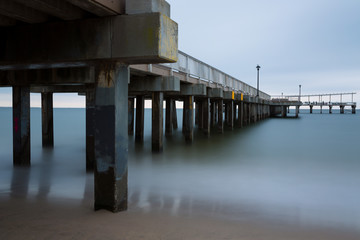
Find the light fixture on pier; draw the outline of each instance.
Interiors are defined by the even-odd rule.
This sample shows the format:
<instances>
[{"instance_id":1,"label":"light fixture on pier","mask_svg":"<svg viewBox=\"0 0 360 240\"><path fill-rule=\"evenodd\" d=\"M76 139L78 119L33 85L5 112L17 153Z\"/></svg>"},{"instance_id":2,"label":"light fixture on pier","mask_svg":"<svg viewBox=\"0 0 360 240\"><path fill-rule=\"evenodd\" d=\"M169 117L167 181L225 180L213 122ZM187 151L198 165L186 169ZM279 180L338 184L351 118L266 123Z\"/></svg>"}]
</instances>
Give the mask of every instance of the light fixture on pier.
<instances>
[{"instance_id":1,"label":"light fixture on pier","mask_svg":"<svg viewBox=\"0 0 360 240\"><path fill-rule=\"evenodd\" d=\"M257 95L256 95L259 99L259 71L261 67L258 65L256 66L257 72Z\"/></svg>"}]
</instances>

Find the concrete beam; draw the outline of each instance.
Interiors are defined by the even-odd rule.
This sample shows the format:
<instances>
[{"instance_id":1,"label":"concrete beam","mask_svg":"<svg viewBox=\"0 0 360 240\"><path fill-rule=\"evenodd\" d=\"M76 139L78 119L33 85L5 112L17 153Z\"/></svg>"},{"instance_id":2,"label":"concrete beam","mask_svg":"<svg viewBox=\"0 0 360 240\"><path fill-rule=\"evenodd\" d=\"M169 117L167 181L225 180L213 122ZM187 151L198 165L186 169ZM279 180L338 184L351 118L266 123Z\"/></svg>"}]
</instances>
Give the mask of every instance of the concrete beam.
<instances>
[{"instance_id":1,"label":"concrete beam","mask_svg":"<svg viewBox=\"0 0 360 240\"><path fill-rule=\"evenodd\" d=\"M137 1L131 0L126 0L126 14L139 14L143 13L160 12L165 15L169 17L170 17L170 4L168 3L164 0L135 0Z\"/></svg>"},{"instance_id":2,"label":"concrete beam","mask_svg":"<svg viewBox=\"0 0 360 240\"><path fill-rule=\"evenodd\" d=\"M116 15L125 13L125 0L72 0L65 0L72 4L77 6L81 8L98 16L103 16L101 17L107 16Z\"/></svg>"},{"instance_id":3,"label":"concrete beam","mask_svg":"<svg viewBox=\"0 0 360 240\"><path fill-rule=\"evenodd\" d=\"M35 9L47 14L56 16L57 17L64 20L73 20L82 18L85 16L85 12L71 4L66 1L52 0L14 0L15 1L30 8Z\"/></svg>"},{"instance_id":4,"label":"concrete beam","mask_svg":"<svg viewBox=\"0 0 360 240\"><path fill-rule=\"evenodd\" d=\"M71 21L57 22L38 25L31 25L10 27L3 29L0 33L0 69L19 69L53 67L54 64L64 64L85 63L108 60L119 61L126 63L149 63L172 62L177 61L177 45L178 27L176 23L166 16L160 13L148 13L150 14L130 15L122 15L110 17Z\"/></svg>"},{"instance_id":5,"label":"concrete beam","mask_svg":"<svg viewBox=\"0 0 360 240\"><path fill-rule=\"evenodd\" d=\"M220 88L209 88L207 92L207 97L212 98L222 98L224 97L224 93L222 89Z\"/></svg>"},{"instance_id":6,"label":"concrete beam","mask_svg":"<svg viewBox=\"0 0 360 240\"><path fill-rule=\"evenodd\" d=\"M5 85L37 85L66 84L75 84L94 83L94 76L95 72L94 67L82 67L80 68L65 68L43 69L22 70L10 71L0 71L0 86Z\"/></svg>"},{"instance_id":7,"label":"concrete beam","mask_svg":"<svg viewBox=\"0 0 360 240\"><path fill-rule=\"evenodd\" d=\"M161 77L153 77L137 78L131 79L129 86L129 92L138 92L144 94L144 93L157 92L180 92L180 79L176 77L172 76L168 77L163 77L159 76Z\"/></svg>"},{"instance_id":8,"label":"concrete beam","mask_svg":"<svg viewBox=\"0 0 360 240\"><path fill-rule=\"evenodd\" d=\"M0 15L3 15L16 20L28 23L39 23L47 21L48 17L47 15L41 12L18 3L12 0L1 0L0 3ZM24 41L24 38L20 40Z\"/></svg>"},{"instance_id":9,"label":"concrete beam","mask_svg":"<svg viewBox=\"0 0 360 240\"><path fill-rule=\"evenodd\" d=\"M235 96L234 97L234 92L232 91L224 91L223 94L223 98L227 100L234 100Z\"/></svg>"},{"instance_id":10,"label":"concrete beam","mask_svg":"<svg viewBox=\"0 0 360 240\"><path fill-rule=\"evenodd\" d=\"M180 95L185 96L206 96L207 92L206 86L203 84L181 84L180 89Z\"/></svg>"},{"instance_id":11,"label":"concrete beam","mask_svg":"<svg viewBox=\"0 0 360 240\"><path fill-rule=\"evenodd\" d=\"M88 87L84 85L53 85L51 86L32 86L30 87L30 91L33 93L77 93L79 92L84 93L86 92ZM85 93L84 96L86 95Z\"/></svg>"}]
</instances>

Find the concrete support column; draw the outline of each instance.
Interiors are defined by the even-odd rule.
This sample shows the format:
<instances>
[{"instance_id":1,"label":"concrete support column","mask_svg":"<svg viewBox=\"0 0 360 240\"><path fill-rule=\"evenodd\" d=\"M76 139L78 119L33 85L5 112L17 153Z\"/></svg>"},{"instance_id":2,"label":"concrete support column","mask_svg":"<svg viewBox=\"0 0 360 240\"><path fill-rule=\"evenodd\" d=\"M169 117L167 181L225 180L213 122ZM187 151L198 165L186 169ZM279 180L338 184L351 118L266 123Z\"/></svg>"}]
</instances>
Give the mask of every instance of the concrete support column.
<instances>
[{"instance_id":1,"label":"concrete support column","mask_svg":"<svg viewBox=\"0 0 360 240\"><path fill-rule=\"evenodd\" d=\"M197 105L195 105L199 108L196 111L196 112L198 116L197 115L198 123L198 128L201 129L203 128L203 122L204 124L203 115L204 115L203 110L203 102L201 101L197 101Z\"/></svg>"},{"instance_id":2,"label":"concrete support column","mask_svg":"<svg viewBox=\"0 0 360 240\"><path fill-rule=\"evenodd\" d=\"M329 114L332 114L332 106L329 106Z\"/></svg>"},{"instance_id":3,"label":"concrete support column","mask_svg":"<svg viewBox=\"0 0 360 240\"><path fill-rule=\"evenodd\" d=\"M310 114L314 113L313 112L313 105L310 105Z\"/></svg>"},{"instance_id":4,"label":"concrete support column","mask_svg":"<svg viewBox=\"0 0 360 240\"><path fill-rule=\"evenodd\" d=\"M128 99L128 135L133 135L134 133L134 98L132 97Z\"/></svg>"},{"instance_id":5,"label":"concrete support column","mask_svg":"<svg viewBox=\"0 0 360 240\"><path fill-rule=\"evenodd\" d=\"M297 106L296 105L295 116L297 119L299 115L299 108L301 107Z\"/></svg>"},{"instance_id":6,"label":"concrete support column","mask_svg":"<svg viewBox=\"0 0 360 240\"><path fill-rule=\"evenodd\" d=\"M320 114L322 114L322 106L320 106Z\"/></svg>"},{"instance_id":7,"label":"concrete support column","mask_svg":"<svg viewBox=\"0 0 360 240\"><path fill-rule=\"evenodd\" d=\"M144 102L145 100L144 96L137 96L136 99L136 114L135 139L136 142L143 142L144 138Z\"/></svg>"},{"instance_id":8,"label":"concrete support column","mask_svg":"<svg viewBox=\"0 0 360 240\"><path fill-rule=\"evenodd\" d=\"M247 103L243 103L243 112L242 110L243 116L243 126L248 125L248 105Z\"/></svg>"},{"instance_id":9,"label":"concrete support column","mask_svg":"<svg viewBox=\"0 0 360 240\"><path fill-rule=\"evenodd\" d=\"M173 115L173 103L172 105L173 100L171 98L167 98L169 99L166 99L166 109L165 126L165 135L167 136L171 136L173 131L173 123L172 119Z\"/></svg>"},{"instance_id":10,"label":"concrete support column","mask_svg":"<svg viewBox=\"0 0 360 240\"><path fill-rule=\"evenodd\" d=\"M243 119L244 115L243 112L244 108L244 104L242 100L238 105L238 125L241 129L243 126Z\"/></svg>"},{"instance_id":11,"label":"concrete support column","mask_svg":"<svg viewBox=\"0 0 360 240\"><path fill-rule=\"evenodd\" d=\"M356 105L352 105L352 114L356 114Z\"/></svg>"},{"instance_id":12,"label":"concrete support column","mask_svg":"<svg viewBox=\"0 0 360 240\"><path fill-rule=\"evenodd\" d=\"M163 149L163 93L161 92L153 92L152 97L152 151L157 152L161 152Z\"/></svg>"},{"instance_id":13,"label":"concrete support column","mask_svg":"<svg viewBox=\"0 0 360 240\"><path fill-rule=\"evenodd\" d=\"M281 109L281 116L282 118L286 118L287 114L287 106L282 106Z\"/></svg>"},{"instance_id":14,"label":"concrete support column","mask_svg":"<svg viewBox=\"0 0 360 240\"><path fill-rule=\"evenodd\" d=\"M173 107L172 105L173 112L172 110L172 121L173 129L178 129L177 114L176 106L176 102L174 99L172 102Z\"/></svg>"},{"instance_id":15,"label":"concrete support column","mask_svg":"<svg viewBox=\"0 0 360 240\"><path fill-rule=\"evenodd\" d=\"M95 128L94 124L95 104L95 92L94 90L90 90L86 92L86 170L89 171L93 171L95 166L95 140L94 136L95 132L94 133Z\"/></svg>"},{"instance_id":16,"label":"concrete support column","mask_svg":"<svg viewBox=\"0 0 360 240\"><path fill-rule=\"evenodd\" d=\"M204 134L208 137L210 137L210 120L211 116L210 115L210 98L206 98L202 101L203 123L203 130Z\"/></svg>"},{"instance_id":17,"label":"concrete support column","mask_svg":"<svg viewBox=\"0 0 360 240\"><path fill-rule=\"evenodd\" d=\"M94 177L95 193L95 210L102 209L106 209L115 212L122 211L127 209L128 175L128 97L128 85L130 73L129 66L116 63L109 63L98 68L96 72L96 80L94 121L95 127L95 156L96 160Z\"/></svg>"},{"instance_id":18,"label":"concrete support column","mask_svg":"<svg viewBox=\"0 0 360 240\"><path fill-rule=\"evenodd\" d=\"M224 111L223 106L223 100L221 99L219 100L218 101L218 131L219 133L223 133L224 131L223 114Z\"/></svg>"},{"instance_id":19,"label":"concrete support column","mask_svg":"<svg viewBox=\"0 0 360 240\"><path fill-rule=\"evenodd\" d=\"M253 120L255 124L258 120L258 104L256 103L254 104L253 105Z\"/></svg>"},{"instance_id":20,"label":"concrete support column","mask_svg":"<svg viewBox=\"0 0 360 240\"><path fill-rule=\"evenodd\" d=\"M340 108L340 114L344 114L344 110L345 106L341 105Z\"/></svg>"},{"instance_id":21,"label":"concrete support column","mask_svg":"<svg viewBox=\"0 0 360 240\"><path fill-rule=\"evenodd\" d=\"M211 101L211 125L210 123L211 127L214 127L216 124L216 106L215 101Z\"/></svg>"},{"instance_id":22,"label":"concrete support column","mask_svg":"<svg viewBox=\"0 0 360 240\"><path fill-rule=\"evenodd\" d=\"M41 99L42 119L42 146L45 147L53 147L54 145L54 138L53 117L53 93L41 93Z\"/></svg>"},{"instance_id":23,"label":"concrete support column","mask_svg":"<svg viewBox=\"0 0 360 240\"><path fill-rule=\"evenodd\" d=\"M184 114L183 123L184 129L185 141L188 143L192 143L193 141L193 134L194 122L193 124L194 118L194 109L193 111L194 97L192 96L186 96L184 100Z\"/></svg>"},{"instance_id":24,"label":"concrete support column","mask_svg":"<svg viewBox=\"0 0 360 240\"><path fill-rule=\"evenodd\" d=\"M13 86L13 164L17 166L30 166L30 159L31 155L30 150L30 87L26 86Z\"/></svg>"},{"instance_id":25,"label":"concrete support column","mask_svg":"<svg viewBox=\"0 0 360 240\"><path fill-rule=\"evenodd\" d=\"M228 127L229 123L229 107L228 102L225 102L224 104L225 108L224 111L225 109L224 114L225 112L224 116L225 114L224 119L225 123Z\"/></svg>"},{"instance_id":26,"label":"concrete support column","mask_svg":"<svg viewBox=\"0 0 360 240\"><path fill-rule=\"evenodd\" d=\"M232 130L234 127L234 101L232 100L228 102L228 125Z\"/></svg>"},{"instance_id":27,"label":"concrete support column","mask_svg":"<svg viewBox=\"0 0 360 240\"><path fill-rule=\"evenodd\" d=\"M233 102L233 124L235 127L235 123L237 122L238 113L237 108L237 103L235 102Z\"/></svg>"}]
</instances>

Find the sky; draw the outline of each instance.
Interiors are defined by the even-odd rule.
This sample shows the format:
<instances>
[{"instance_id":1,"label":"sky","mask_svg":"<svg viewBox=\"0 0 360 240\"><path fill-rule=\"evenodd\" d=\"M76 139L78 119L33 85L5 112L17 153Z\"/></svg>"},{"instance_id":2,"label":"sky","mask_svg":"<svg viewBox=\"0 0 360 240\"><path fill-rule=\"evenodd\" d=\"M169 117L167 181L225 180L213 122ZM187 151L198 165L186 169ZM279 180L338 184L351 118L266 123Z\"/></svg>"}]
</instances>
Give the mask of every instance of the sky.
<instances>
[{"instance_id":1,"label":"sky","mask_svg":"<svg viewBox=\"0 0 360 240\"><path fill-rule=\"evenodd\" d=\"M285 95L298 94L299 85L302 85L302 94L332 93L341 92L358 92L354 100L360 103L360 0L221 0L168 0L171 6L171 18L179 24L179 49L184 52L217 68L230 75L256 87L256 65L260 64L260 89L271 95ZM54 101L54 106L81 107L85 105L84 98L73 94L61 95L55 94ZM11 94L8 89L0 89L0 106L8 105L11 100ZM32 106L40 106L39 94L32 96ZM343 97L343 101L350 101L351 97Z\"/></svg>"}]
</instances>

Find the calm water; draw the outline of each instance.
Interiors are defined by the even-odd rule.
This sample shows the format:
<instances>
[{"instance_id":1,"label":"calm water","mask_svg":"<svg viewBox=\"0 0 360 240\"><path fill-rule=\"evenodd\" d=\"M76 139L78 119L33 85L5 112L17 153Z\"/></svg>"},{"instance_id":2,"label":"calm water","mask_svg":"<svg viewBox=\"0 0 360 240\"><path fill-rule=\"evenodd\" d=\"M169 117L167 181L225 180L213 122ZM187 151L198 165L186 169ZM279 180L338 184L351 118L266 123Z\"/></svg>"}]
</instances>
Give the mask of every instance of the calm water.
<instances>
[{"instance_id":1,"label":"calm water","mask_svg":"<svg viewBox=\"0 0 360 240\"><path fill-rule=\"evenodd\" d=\"M269 119L242 129L228 130L223 134L212 133L211 139L205 138L200 131L196 130L194 143L190 145L185 144L181 132L181 121L182 111L178 110L179 129L169 138L165 138L164 152L160 154L151 154L151 110L146 110L145 131L145 140L143 144L134 144L133 137L129 137L129 199L130 211L153 212L163 212L167 214L188 216L199 214L241 221L248 219L262 219L287 222L304 225L322 225L360 231L360 180L359 171L360 121L359 114L301 114L299 119ZM31 112L32 169L12 169L12 113L10 108L0 108L0 202L10 198L24 198L28 200L66 198L76 199L87 207L92 208L93 188L93 175L85 173L85 109L54 109L55 145L54 150L42 150L41 145L41 111L35 108Z\"/></svg>"}]
</instances>

